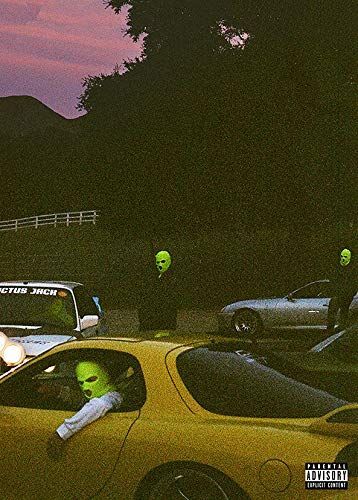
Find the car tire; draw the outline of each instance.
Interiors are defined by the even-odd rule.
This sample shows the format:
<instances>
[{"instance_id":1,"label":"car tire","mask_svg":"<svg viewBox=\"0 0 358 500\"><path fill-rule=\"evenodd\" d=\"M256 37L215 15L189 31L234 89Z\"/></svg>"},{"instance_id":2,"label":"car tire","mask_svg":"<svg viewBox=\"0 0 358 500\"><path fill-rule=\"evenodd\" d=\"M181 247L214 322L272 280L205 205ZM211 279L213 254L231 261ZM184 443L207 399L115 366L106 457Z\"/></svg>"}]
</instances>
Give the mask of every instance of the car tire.
<instances>
[{"instance_id":1,"label":"car tire","mask_svg":"<svg viewBox=\"0 0 358 500\"><path fill-rule=\"evenodd\" d=\"M249 338L253 338L259 336L262 332L263 327L261 319L257 313L249 309L242 309L235 312L232 325L234 332L238 335L243 336Z\"/></svg>"},{"instance_id":2,"label":"car tire","mask_svg":"<svg viewBox=\"0 0 358 500\"><path fill-rule=\"evenodd\" d=\"M197 466L184 465L182 466L178 465L156 472L149 482L145 484L137 498L141 500L177 500L181 499L200 500L249 500L249 498L233 481L223 474L213 469Z\"/></svg>"}]
</instances>

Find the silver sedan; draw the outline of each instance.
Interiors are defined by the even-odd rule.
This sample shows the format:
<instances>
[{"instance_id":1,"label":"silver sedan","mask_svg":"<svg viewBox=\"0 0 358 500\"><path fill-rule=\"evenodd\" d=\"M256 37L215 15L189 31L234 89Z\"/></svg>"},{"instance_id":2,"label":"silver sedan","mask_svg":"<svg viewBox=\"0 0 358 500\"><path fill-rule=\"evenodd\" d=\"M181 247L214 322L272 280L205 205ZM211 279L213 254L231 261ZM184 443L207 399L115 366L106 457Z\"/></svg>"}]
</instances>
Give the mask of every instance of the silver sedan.
<instances>
[{"instance_id":1,"label":"silver sedan","mask_svg":"<svg viewBox=\"0 0 358 500\"><path fill-rule=\"evenodd\" d=\"M332 295L330 280L319 280L307 284L293 291L282 297L246 300L242 300L225 306L218 315L219 332L233 332L242 336L252 337L260 335L264 331L314 331L323 333L326 327L329 301ZM350 308L350 315L356 318L358 314L358 293L354 298Z\"/></svg>"}]
</instances>

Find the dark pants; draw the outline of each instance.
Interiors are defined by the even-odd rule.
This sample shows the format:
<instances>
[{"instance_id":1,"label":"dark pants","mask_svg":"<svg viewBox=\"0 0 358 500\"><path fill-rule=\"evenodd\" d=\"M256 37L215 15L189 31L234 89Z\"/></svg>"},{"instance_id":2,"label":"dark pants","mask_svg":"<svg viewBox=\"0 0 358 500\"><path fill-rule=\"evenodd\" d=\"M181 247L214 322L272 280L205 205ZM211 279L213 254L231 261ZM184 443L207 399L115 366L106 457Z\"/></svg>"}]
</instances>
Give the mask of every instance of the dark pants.
<instances>
[{"instance_id":1,"label":"dark pants","mask_svg":"<svg viewBox=\"0 0 358 500\"><path fill-rule=\"evenodd\" d=\"M327 330L333 333L335 325L338 312L339 312L339 318L338 327L340 331L348 326L349 308L354 296L340 296L332 297L329 302L327 324Z\"/></svg>"},{"instance_id":2,"label":"dark pants","mask_svg":"<svg viewBox=\"0 0 358 500\"><path fill-rule=\"evenodd\" d=\"M168 309L161 312L156 311L152 309L146 309L140 308L138 312L139 322L139 331L158 330L175 330L177 327L177 313L176 309Z\"/></svg>"}]
</instances>

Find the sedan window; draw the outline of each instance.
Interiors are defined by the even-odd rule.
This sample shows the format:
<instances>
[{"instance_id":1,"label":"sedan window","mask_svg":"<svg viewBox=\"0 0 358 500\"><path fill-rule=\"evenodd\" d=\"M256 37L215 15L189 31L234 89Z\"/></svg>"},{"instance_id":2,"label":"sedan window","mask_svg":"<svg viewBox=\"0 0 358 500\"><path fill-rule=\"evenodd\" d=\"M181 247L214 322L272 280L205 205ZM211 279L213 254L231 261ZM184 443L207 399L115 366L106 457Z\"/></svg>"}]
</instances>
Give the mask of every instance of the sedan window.
<instances>
[{"instance_id":1,"label":"sedan window","mask_svg":"<svg viewBox=\"0 0 358 500\"><path fill-rule=\"evenodd\" d=\"M95 300L93 298L93 293L88 289L83 286L77 286L74 290L75 296L80 317L84 317L86 315L94 315L101 316L100 310L96 304Z\"/></svg>"},{"instance_id":2,"label":"sedan window","mask_svg":"<svg viewBox=\"0 0 358 500\"><path fill-rule=\"evenodd\" d=\"M271 418L307 418L321 416L347 402L338 399L327 393L313 388L289 378L249 357L245 357L234 351L230 352L220 352L207 347L203 347L190 350L178 355L177 364L178 371L186 387L197 402L205 409L214 413L233 416Z\"/></svg>"}]
</instances>

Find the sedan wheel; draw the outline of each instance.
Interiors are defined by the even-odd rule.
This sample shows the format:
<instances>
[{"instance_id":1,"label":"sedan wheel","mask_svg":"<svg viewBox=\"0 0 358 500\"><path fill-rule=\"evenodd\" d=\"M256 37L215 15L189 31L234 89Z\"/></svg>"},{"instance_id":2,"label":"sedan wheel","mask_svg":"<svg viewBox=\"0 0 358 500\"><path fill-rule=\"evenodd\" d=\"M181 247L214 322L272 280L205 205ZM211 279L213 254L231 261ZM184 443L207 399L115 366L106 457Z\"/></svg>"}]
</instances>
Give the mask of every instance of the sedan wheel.
<instances>
[{"instance_id":1,"label":"sedan wheel","mask_svg":"<svg viewBox=\"0 0 358 500\"><path fill-rule=\"evenodd\" d=\"M242 310L235 313L233 321L233 325L235 332L243 335L247 337L253 337L259 334L262 330L262 326L261 321L258 315L253 312L249 310Z\"/></svg>"},{"instance_id":2,"label":"sedan wheel","mask_svg":"<svg viewBox=\"0 0 358 500\"><path fill-rule=\"evenodd\" d=\"M147 500L237 500L247 498L245 494L243 497L237 487L228 480L227 482L223 479L216 478L214 474L198 469L181 467L175 468L166 472L157 479L155 483L150 489L150 491L146 491L143 498Z\"/></svg>"}]
</instances>

